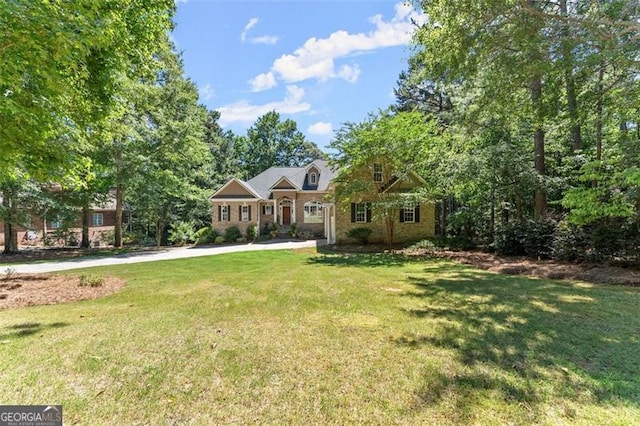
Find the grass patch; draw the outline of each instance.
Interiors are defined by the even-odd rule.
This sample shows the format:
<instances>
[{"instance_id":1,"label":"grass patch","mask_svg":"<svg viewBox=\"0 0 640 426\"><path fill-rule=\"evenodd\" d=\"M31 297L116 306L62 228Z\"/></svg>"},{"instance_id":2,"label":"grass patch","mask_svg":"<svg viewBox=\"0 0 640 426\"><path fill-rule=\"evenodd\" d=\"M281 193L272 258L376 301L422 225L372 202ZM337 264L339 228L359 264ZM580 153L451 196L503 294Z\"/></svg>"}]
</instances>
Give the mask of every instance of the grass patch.
<instances>
[{"instance_id":1,"label":"grass patch","mask_svg":"<svg viewBox=\"0 0 640 426\"><path fill-rule=\"evenodd\" d=\"M146 263L91 269L93 275L115 275L129 281L123 292L100 299L63 305L13 309L0 312L0 394L6 404L64 404L65 422L72 424L277 423L536 424L633 424L640 416L640 338L640 289L564 283L493 274L442 261L414 261L400 256L369 254L318 254L308 250L248 252L164 262Z\"/></svg>"}]
</instances>

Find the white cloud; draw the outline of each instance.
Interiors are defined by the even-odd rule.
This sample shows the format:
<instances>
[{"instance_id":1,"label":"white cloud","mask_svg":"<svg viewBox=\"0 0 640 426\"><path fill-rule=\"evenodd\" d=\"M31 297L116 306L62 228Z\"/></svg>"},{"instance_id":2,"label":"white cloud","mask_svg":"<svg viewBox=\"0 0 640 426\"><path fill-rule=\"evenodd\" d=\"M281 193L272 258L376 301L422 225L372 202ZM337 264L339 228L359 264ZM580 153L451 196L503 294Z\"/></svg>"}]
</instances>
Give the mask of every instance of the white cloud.
<instances>
[{"instance_id":1,"label":"white cloud","mask_svg":"<svg viewBox=\"0 0 640 426\"><path fill-rule=\"evenodd\" d=\"M262 36L254 37L250 40L252 43L261 44L274 45L279 41L279 37L277 36L269 35L266 35Z\"/></svg>"},{"instance_id":2,"label":"white cloud","mask_svg":"<svg viewBox=\"0 0 640 426\"><path fill-rule=\"evenodd\" d=\"M381 15L375 15L368 20L376 27L371 32L352 34L343 30L336 31L324 39L310 38L299 48L292 53L283 55L273 62L271 70L281 79L287 82L297 82L308 79L326 80L330 78L342 78L350 82L356 82L361 71L356 65L352 66L344 65L337 72L335 60L359 53L374 51L383 48L408 44L415 29L413 22L423 23L426 15L417 11L410 5L398 2L395 6L395 16L389 21L385 21Z\"/></svg>"},{"instance_id":3,"label":"white cloud","mask_svg":"<svg viewBox=\"0 0 640 426\"><path fill-rule=\"evenodd\" d=\"M254 79L250 80L252 87L252 92L257 92L269 89L275 87L277 84L275 77L272 72L267 72L269 73L264 73L257 76Z\"/></svg>"},{"instance_id":4,"label":"white cloud","mask_svg":"<svg viewBox=\"0 0 640 426\"><path fill-rule=\"evenodd\" d=\"M249 124L255 122L256 119L270 111L274 110L279 113L284 114L294 114L311 110L311 105L302 101L305 93L303 89L295 85L290 85L286 87L286 97L281 101L270 102L262 105L254 105L245 100L217 108L221 115L218 123L223 127L231 123L237 122Z\"/></svg>"},{"instance_id":5,"label":"white cloud","mask_svg":"<svg viewBox=\"0 0 640 426\"><path fill-rule=\"evenodd\" d=\"M254 17L249 20L249 21L245 26L240 36L241 41L245 42L248 31L252 28L259 22L259 18Z\"/></svg>"},{"instance_id":6,"label":"white cloud","mask_svg":"<svg viewBox=\"0 0 640 426\"><path fill-rule=\"evenodd\" d=\"M308 127L308 132L312 134L319 135L327 135L331 134L333 130L332 123L324 122L318 122L313 124Z\"/></svg>"},{"instance_id":7,"label":"white cloud","mask_svg":"<svg viewBox=\"0 0 640 426\"><path fill-rule=\"evenodd\" d=\"M261 36L253 37L248 40L252 43L272 45L276 44L279 40L279 36L269 35L263 35ZM250 19L248 23L245 26L240 36L241 41L243 42L247 41L247 36L249 31L259 23L259 18L254 17Z\"/></svg>"},{"instance_id":8,"label":"white cloud","mask_svg":"<svg viewBox=\"0 0 640 426\"><path fill-rule=\"evenodd\" d=\"M212 84L207 84L204 86L199 88L199 94L201 99L205 101L209 100L214 97L215 97L215 91L211 85Z\"/></svg>"}]
</instances>

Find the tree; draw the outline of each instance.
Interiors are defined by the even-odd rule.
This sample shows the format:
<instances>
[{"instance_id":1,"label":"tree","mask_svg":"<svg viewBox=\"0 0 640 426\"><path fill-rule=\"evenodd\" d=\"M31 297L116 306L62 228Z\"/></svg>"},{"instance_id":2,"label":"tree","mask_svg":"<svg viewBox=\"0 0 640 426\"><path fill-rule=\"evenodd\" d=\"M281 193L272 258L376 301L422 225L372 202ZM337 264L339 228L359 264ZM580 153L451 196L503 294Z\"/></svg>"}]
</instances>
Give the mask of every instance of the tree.
<instances>
[{"instance_id":1,"label":"tree","mask_svg":"<svg viewBox=\"0 0 640 426\"><path fill-rule=\"evenodd\" d=\"M3 97L0 107L0 155L4 163L0 171L0 184L7 189L16 176L27 175L40 181L58 181L77 176L74 165L82 161L83 144L88 140L87 135L99 120L109 114L120 93L123 76L134 78L150 71L155 47L164 37L171 25L171 16L176 4L171 0L145 0L132 3L128 1L98 2L82 0L73 2L48 2L12 1L4 4L0 11L0 22L4 23L0 36L0 54L4 63L0 70L0 93ZM16 243L10 237L6 239L5 252L12 252ZM3 199L11 199L11 193L5 193Z\"/></svg>"},{"instance_id":2,"label":"tree","mask_svg":"<svg viewBox=\"0 0 640 426\"><path fill-rule=\"evenodd\" d=\"M323 158L323 154L314 143L307 141L303 134L298 130L295 121L288 119L281 122L279 113L271 111L257 119L253 126L247 130L246 147L242 155L244 168L247 176L252 177L273 166L296 167L302 166L318 158Z\"/></svg>"},{"instance_id":3,"label":"tree","mask_svg":"<svg viewBox=\"0 0 640 426\"><path fill-rule=\"evenodd\" d=\"M400 193L382 190L372 179L374 163L379 162L385 170L385 176L390 176L393 181L400 180L415 179L414 173L423 174L427 168L430 156L429 149L442 141L441 131L435 120L426 120L422 114L416 111L395 113L387 110L369 116L367 120L361 123L348 123L338 130L335 138L330 147L337 152L331 160L338 169L336 180L336 197L345 201L344 205L354 202L371 202L373 214L385 222L385 240L388 245L393 243L395 223L398 219L400 209L408 205L414 205L420 201L433 198L427 185L422 190L410 193Z\"/></svg>"}]
</instances>

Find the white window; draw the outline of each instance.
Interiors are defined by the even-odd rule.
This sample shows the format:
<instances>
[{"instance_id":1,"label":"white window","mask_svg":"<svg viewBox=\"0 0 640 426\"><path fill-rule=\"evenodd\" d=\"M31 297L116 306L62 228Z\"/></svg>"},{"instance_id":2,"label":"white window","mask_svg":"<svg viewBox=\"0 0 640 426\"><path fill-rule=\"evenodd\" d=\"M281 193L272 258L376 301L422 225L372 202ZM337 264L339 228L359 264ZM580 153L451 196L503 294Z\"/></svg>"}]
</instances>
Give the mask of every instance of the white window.
<instances>
[{"instance_id":1,"label":"white window","mask_svg":"<svg viewBox=\"0 0 640 426\"><path fill-rule=\"evenodd\" d=\"M249 206L241 206L241 221L245 221L244 222L251 220L249 218Z\"/></svg>"},{"instance_id":2,"label":"white window","mask_svg":"<svg viewBox=\"0 0 640 426\"><path fill-rule=\"evenodd\" d=\"M367 207L365 203L356 203L355 206L355 222L358 223L366 223L367 209Z\"/></svg>"},{"instance_id":3,"label":"white window","mask_svg":"<svg viewBox=\"0 0 640 426\"><path fill-rule=\"evenodd\" d=\"M403 213L404 222L407 223L411 223L415 222L415 209L416 208L413 207L409 208L404 208Z\"/></svg>"},{"instance_id":4,"label":"white window","mask_svg":"<svg viewBox=\"0 0 640 426\"><path fill-rule=\"evenodd\" d=\"M273 215L273 205L266 205L264 206L263 207L265 216L266 215Z\"/></svg>"},{"instance_id":5,"label":"white window","mask_svg":"<svg viewBox=\"0 0 640 426\"><path fill-rule=\"evenodd\" d=\"M53 229L61 228L62 226L62 222L59 218L55 218L57 219L52 220L50 224L50 228Z\"/></svg>"},{"instance_id":6,"label":"white window","mask_svg":"<svg viewBox=\"0 0 640 426\"><path fill-rule=\"evenodd\" d=\"M222 205L220 209L220 221L229 221L229 206L225 205Z\"/></svg>"},{"instance_id":7,"label":"white window","mask_svg":"<svg viewBox=\"0 0 640 426\"><path fill-rule=\"evenodd\" d=\"M383 173L382 164L376 163L374 166L373 179L375 183L382 183L383 181Z\"/></svg>"},{"instance_id":8,"label":"white window","mask_svg":"<svg viewBox=\"0 0 640 426\"><path fill-rule=\"evenodd\" d=\"M310 201L304 204L304 223L323 223L322 206L321 202L314 201Z\"/></svg>"},{"instance_id":9,"label":"white window","mask_svg":"<svg viewBox=\"0 0 640 426\"><path fill-rule=\"evenodd\" d=\"M104 224L104 220L103 213L93 213L92 216L92 226L103 226Z\"/></svg>"},{"instance_id":10,"label":"white window","mask_svg":"<svg viewBox=\"0 0 640 426\"><path fill-rule=\"evenodd\" d=\"M309 176L309 184L312 185L317 185L317 174L314 172L312 172Z\"/></svg>"}]
</instances>

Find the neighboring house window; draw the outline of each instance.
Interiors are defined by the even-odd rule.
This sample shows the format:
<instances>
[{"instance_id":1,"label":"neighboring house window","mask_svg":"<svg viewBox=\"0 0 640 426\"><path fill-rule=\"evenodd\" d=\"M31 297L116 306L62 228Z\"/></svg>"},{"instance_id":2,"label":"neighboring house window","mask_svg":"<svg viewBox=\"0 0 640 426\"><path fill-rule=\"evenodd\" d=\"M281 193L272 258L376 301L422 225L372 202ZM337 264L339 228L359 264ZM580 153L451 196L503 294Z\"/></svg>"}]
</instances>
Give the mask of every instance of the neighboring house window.
<instances>
[{"instance_id":1,"label":"neighboring house window","mask_svg":"<svg viewBox=\"0 0 640 426\"><path fill-rule=\"evenodd\" d=\"M312 185L317 185L317 174L314 172L312 172L309 177L309 184Z\"/></svg>"},{"instance_id":2,"label":"neighboring house window","mask_svg":"<svg viewBox=\"0 0 640 426\"><path fill-rule=\"evenodd\" d=\"M263 215L273 215L273 205L264 205L263 208Z\"/></svg>"},{"instance_id":3,"label":"neighboring house window","mask_svg":"<svg viewBox=\"0 0 640 426\"><path fill-rule=\"evenodd\" d=\"M59 218L54 218L50 223L50 227L51 229L55 229L62 228L63 224L62 225L62 220Z\"/></svg>"},{"instance_id":4,"label":"neighboring house window","mask_svg":"<svg viewBox=\"0 0 640 426\"><path fill-rule=\"evenodd\" d=\"M322 203L315 201L310 201L304 204L304 223L323 223L322 208Z\"/></svg>"},{"instance_id":5,"label":"neighboring house window","mask_svg":"<svg viewBox=\"0 0 640 426\"><path fill-rule=\"evenodd\" d=\"M418 204L414 207L406 207L400 210L400 222L409 223L420 223L420 208Z\"/></svg>"},{"instance_id":6,"label":"neighboring house window","mask_svg":"<svg viewBox=\"0 0 640 426\"><path fill-rule=\"evenodd\" d=\"M351 223L366 223L371 222L371 203L351 203Z\"/></svg>"},{"instance_id":7,"label":"neighboring house window","mask_svg":"<svg viewBox=\"0 0 640 426\"><path fill-rule=\"evenodd\" d=\"M244 222L247 222L251 220L251 211L250 206L240 206L240 220Z\"/></svg>"},{"instance_id":8,"label":"neighboring house window","mask_svg":"<svg viewBox=\"0 0 640 426\"><path fill-rule=\"evenodd\" d=\"M225 205L221 206L219 206L219 221L230 221L230 211L229 206Z\"/></svg>"},{"instance_id":9,"label":"neighboring house window","mask_svg":"<svg viewBox=\"0 0 640 426\"><path fill-rule=\"evenodd\" d=\"M374 166L373 179L375 183L382 183L383 181L383 173L382 164L376 163Z\"/></svg>"},{"instance_id":10,"label":"neighboring house window","mask_svg":"<svg viewBox=\"0 0 640 426\"><path fill-rule=\"evenodd\" d=\"M92 216L92 226L103 226L104 224L104 218L103 213L93 213Z\"/></svg>"}]
</instances>

